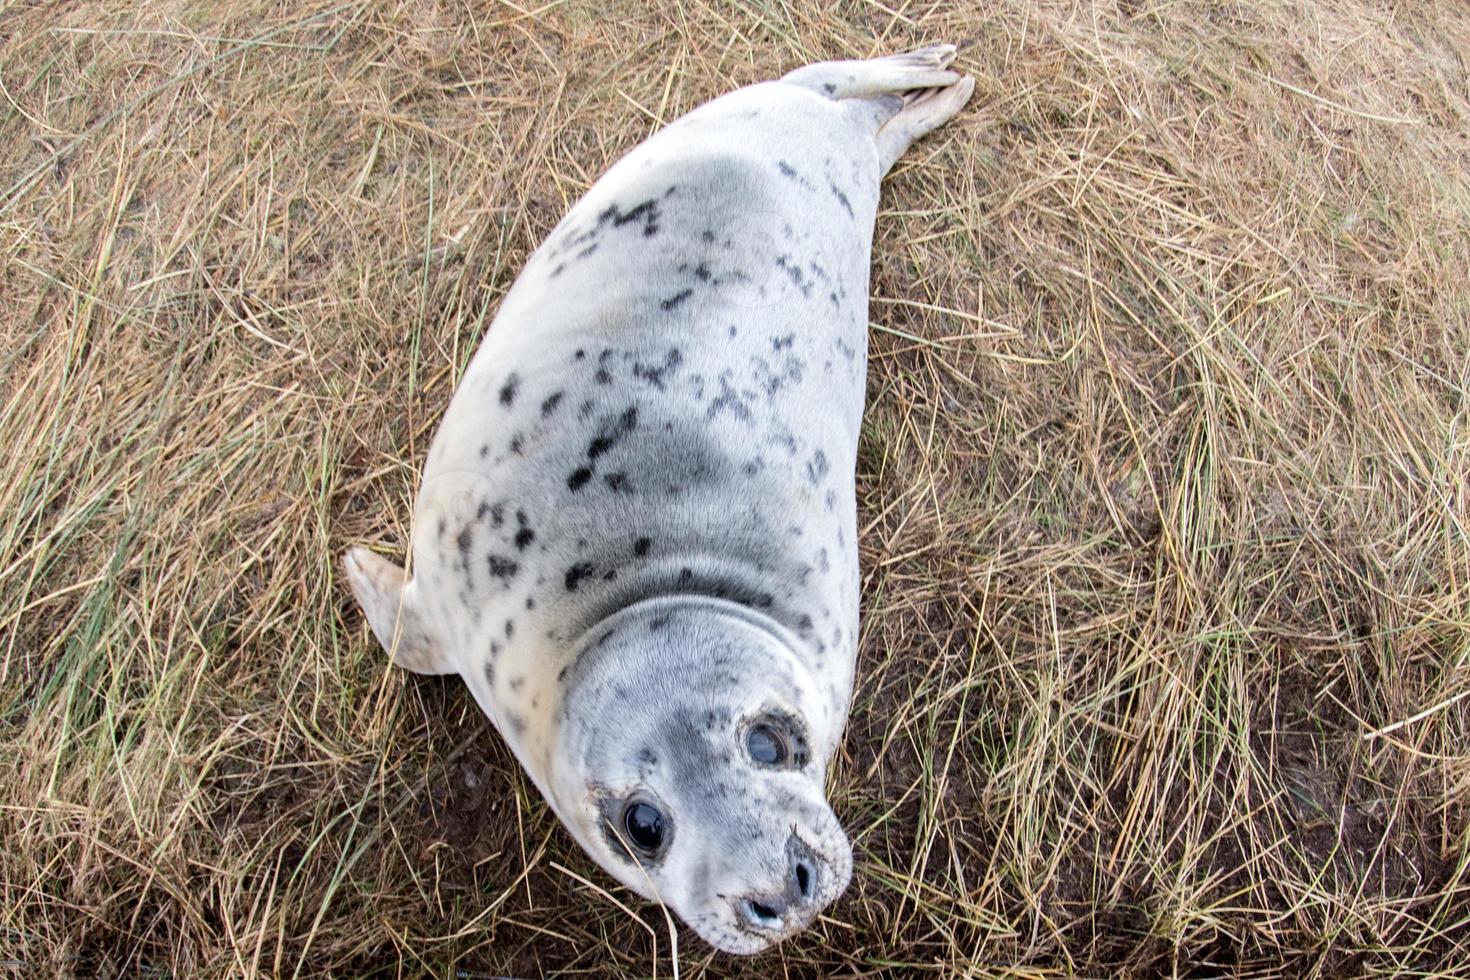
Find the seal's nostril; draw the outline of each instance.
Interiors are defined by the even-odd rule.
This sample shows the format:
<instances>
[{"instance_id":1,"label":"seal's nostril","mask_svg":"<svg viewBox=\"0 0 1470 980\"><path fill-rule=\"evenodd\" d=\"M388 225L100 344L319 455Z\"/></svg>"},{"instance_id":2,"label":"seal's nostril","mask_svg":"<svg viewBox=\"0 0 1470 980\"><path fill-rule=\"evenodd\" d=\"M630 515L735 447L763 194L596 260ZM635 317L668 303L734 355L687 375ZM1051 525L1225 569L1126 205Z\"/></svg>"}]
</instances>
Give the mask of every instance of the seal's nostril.
<instances>
[{"instance_id":1,"label":"seal's nostril","mask_svg":"<svg viewBox=\"0 0 1470 980\"><path fill-rule=\"evenodd\" d=\"M795 875L798 887L799 893L803 898L809 897L810 889L810 872L805 862L797 862L795 869Z\"/></svg>"},{"instance_id":2,"label":"seal's nostril","mask_svg":"<svg viewBox=\"0 0 1470 980\"><path fill-rule=\"evenodd\" d=\"M747 906L755 919L768 923L772 922L778 917L778 913L771 907L762 903L752 900L747 900Z\"/></svg>"}]
</instances>

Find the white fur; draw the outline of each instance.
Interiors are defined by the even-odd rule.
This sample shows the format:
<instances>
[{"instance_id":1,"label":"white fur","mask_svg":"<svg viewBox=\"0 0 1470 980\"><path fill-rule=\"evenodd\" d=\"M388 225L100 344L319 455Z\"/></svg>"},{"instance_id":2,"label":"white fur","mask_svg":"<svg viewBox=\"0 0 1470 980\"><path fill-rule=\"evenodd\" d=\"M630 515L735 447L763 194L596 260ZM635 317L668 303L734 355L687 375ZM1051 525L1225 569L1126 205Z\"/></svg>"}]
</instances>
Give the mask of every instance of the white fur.
<instances>
[{"instance_id":1,"label":"white fur","mask_svg":"<svg viewBox=\"0 0 1470 980\"><path fill-rule=\"evenodd\" d=\"M824 797L825 771L846 719L856 653L858 584L854 467L864 390L869 252L881 176L910 142L959 111L974 84L948 69L954 48L942 46L874 61L819 63L708 102L637 146L592 187L527 263L460 384L431 447L415 509L412 579L383 558L354 548L344 567L377 637L403 667L425 673L459 673L556 812L587 852L630 889L666 903L715 946L752 953L804 927L848 884L852 852ZM613 821L635 794L645 794L666 812L671 842L660 859L634 863ZM741 741L753 723L775 724L803 749L802 764L773 769L751 761Z\"/></svg>"}]
</instances>

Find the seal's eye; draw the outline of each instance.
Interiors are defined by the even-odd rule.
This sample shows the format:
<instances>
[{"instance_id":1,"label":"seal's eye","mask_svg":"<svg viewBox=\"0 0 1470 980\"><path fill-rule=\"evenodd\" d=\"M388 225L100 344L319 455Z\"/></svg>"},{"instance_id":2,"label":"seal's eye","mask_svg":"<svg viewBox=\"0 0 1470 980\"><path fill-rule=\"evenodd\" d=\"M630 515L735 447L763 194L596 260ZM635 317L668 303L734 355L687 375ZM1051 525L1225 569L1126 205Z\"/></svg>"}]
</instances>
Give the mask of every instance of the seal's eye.
<instances>
[{"instance_id":1,"label":"seal's eye","mask_svg":"<svg viewBox=\"0 0 1470 980\"><path fill-rule=\"evenodd\" d=\"M760 723L751 727L746 736L746 747L751 757L755 762L767 765L780 765L786 761L788 754L786 742L776 730L767 724Z\"/></svg>"},{"instance_id":2,"label":"seal's eye","mask_svg":"<svg viewBox=\"0 0 1470 980\"><path fill-rule=\"evenodd\" d=\"M631 842L641 850L651 853L657 851L662 843L664 834L664 823L663 816L657 808L645 802L633 802L626 807L623 814L624 827Z\"/></svg>"}]
</instances>

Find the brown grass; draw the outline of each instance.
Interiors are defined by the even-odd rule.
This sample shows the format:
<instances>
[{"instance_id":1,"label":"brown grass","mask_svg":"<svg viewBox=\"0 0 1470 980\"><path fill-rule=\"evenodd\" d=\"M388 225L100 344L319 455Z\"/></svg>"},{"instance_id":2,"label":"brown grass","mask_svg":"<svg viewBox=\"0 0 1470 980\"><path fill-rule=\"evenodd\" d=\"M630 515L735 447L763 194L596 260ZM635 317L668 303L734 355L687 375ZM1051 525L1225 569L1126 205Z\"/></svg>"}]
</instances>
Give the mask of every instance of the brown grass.
<instances>
[{"instance_id":1,"label":"brown grass","mask_svg":"<svg viewBox=\"0 0 1470 980\"><path fill-rule=\"evenodd\" d=\"M664 917L616 890L557 826L460 685L390 671L338 577L336 557L348 542L405 543L416 474L447 396L525 256L608 163L658 125L712 95L818 57L861 56L951 38L980 85L970 110L899 163L877 224L869 410L859 462L865 607L859 690L831 792L858 850L855 884L815 930L751 962L713 954L685 931L677 948L683 975L1446 975L1470 963L1470 39L1464 5L1336 0L876 3L547 4L412 2L0 3L0 447L0 962L19 975L673 975Z\"/></svg>"}]
</instances>

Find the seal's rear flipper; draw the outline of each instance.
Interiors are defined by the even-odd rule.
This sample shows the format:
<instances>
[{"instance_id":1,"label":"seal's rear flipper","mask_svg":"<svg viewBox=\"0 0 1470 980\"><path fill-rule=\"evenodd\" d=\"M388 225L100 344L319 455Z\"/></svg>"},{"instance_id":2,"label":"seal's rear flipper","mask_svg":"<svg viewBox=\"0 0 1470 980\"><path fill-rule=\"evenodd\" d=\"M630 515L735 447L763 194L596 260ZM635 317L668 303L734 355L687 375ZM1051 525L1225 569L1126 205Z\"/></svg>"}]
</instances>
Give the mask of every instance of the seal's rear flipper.
<instances>
[{"instance_id":1,"label":"seal's rear flipper","mask_svg":"<svg viewBox=\"0 0 1470 980\"><path fill-rule=\"evenodd\" d=\"M904 107L895 115L880 127L875 137L878 150L880 173L886 173L912 142L948 121L964 106L973 93L975 82L972 77L965 77L959 83L946 87L928 89L906 100Z\"/></svg>"},{"instance_id":2,"label":"seal's rear flipper","mask_svg":"<svg viewBox=\"0 0 1470 980\"><path fill-rule=\"evenodd\" d=\"M799 68L782 77L782 82L798 85L836 100L848 100L855 113L874 128L881 173L885 173L914 140L938 127L960 110L973 93L974 80L950 69L957 52L953 44L939 44L896 55L866 60L821 62Z\"/></svg>"},{"instance_id":3,"label":"seal's rear flipper","mask_svg":"<svg viewBox=\"0 0 1470 980\"><path fill-rule=\"evenodd\" d=\"M364 612L374 633L396 665L421 674L449 674L457 671L420 617L419 612L413 601L414 586L407 581L404 570L364 547L349 549L344 557L343 564L353 593Z\"/></svg>"},{"instance_id":4,"label":"seal's rear flipper","mask_svg":"<svg viewBox=\"0 0 1470 980\"><path fill-rule=\"evenodd\" d=\"M781 78L782 82L799 85L835 99L865 98L885 94L897 94L916 89L945 87L959 81L962 76L946 69L955 59L956 49L953 44L939 44L896 55L865 60L819 62L796 69Z\"/></svg>"}]
</instances>

